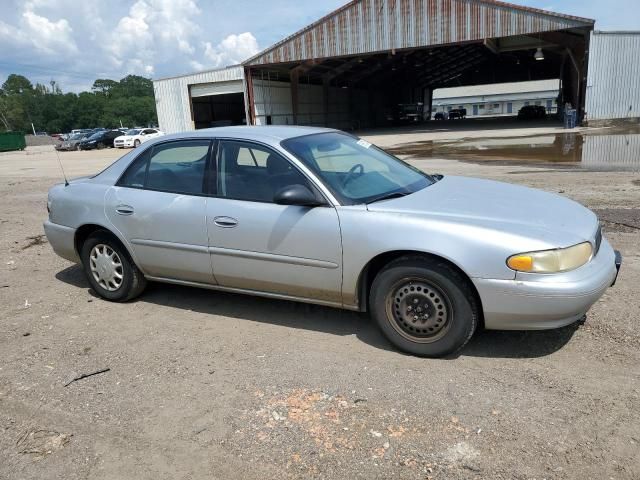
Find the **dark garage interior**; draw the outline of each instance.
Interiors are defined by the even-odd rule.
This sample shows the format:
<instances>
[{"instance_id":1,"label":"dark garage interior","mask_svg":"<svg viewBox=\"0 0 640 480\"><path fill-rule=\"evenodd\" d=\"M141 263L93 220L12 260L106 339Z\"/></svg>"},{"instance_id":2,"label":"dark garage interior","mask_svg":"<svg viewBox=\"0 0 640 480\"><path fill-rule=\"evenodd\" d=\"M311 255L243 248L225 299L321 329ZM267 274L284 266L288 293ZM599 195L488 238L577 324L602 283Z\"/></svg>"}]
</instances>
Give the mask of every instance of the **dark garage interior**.
<instances>
[{"instance_id":1,"label":"dark garage interior","mask_svg":"<svg viewBox=\"0 0 640 480\"><path fill-rule=\"evenodd\" d=\"M557 105L571 104L581 118L584 108L588 43L594 21L494 2L463 2L459 0L447 0L443 9L432 9L432 1L415 2L408 0L382 2L383 14L374 15L365 8L366 2L353 2L244 63L247 78L250 122L263 125L268 117L278 123L309 124L354 129L388 125L401 105L423 103L421 114L423 120L431 118L431 98L433 90L438 88L532 80L561 79L561 89ZM279 98L271 93L273 85L286 85L290 98ZM369 47L356 55L349 52L349 43ZM416 4L423 10L425 18L415 18ZM339 52L343 39L348 39L345 55ZM323 36L330 36L322 42L316 41ZM360 35L367 35L367 41L362 41ZM427 38L420 29L429 31ZM414 18L408 14L413 7ZM314 115L309 114L309 109L315 109Z\"/></svg>"},{"instance_id":2,"label":"dark garage interior","mask_svg":"<svg viewBox=\"0 0 640 480\"><path fill-rule=\"evenodd\" d=\"M235 125L240 125L245 123L245 112L244 97L242 93L229 93L191 98L194 123L196 129Z\"/></svg>"}]
</instances>

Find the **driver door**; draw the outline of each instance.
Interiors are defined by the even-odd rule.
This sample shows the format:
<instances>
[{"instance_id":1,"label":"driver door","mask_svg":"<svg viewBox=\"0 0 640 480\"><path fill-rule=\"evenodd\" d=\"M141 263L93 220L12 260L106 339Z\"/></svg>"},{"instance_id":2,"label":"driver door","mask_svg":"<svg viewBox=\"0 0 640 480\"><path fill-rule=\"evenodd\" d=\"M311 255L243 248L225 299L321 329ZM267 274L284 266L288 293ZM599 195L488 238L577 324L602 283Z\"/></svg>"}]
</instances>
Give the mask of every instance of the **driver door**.
<instances>
[{"instance_id":1,"label":"driver door","mask_svg":"<svg viewBox=\"0 0 640 480\"><path fill-rule=\"evenodd\" d=\"M250 142L233 140L220 140L217 152L217 197L208 199L206 210L212 266L216 280L220 286L271 293L298 298L311 298L333 304L341 304L342 256L340 227L336 210L333 206L308 207L273 204L274 193L287 185L301 184L316 192L310 181L283 156L268 147Z\"/></svg>"}]
</instances>

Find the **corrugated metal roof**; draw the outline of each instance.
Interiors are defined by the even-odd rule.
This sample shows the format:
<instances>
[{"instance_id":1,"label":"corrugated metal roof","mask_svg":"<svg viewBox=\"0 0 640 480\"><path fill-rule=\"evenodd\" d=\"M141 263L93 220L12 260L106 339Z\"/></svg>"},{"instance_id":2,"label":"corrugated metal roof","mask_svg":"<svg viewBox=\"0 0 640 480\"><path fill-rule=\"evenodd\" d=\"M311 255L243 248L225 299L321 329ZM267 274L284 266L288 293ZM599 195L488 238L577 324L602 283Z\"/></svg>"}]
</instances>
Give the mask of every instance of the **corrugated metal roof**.
<instances>
[{"instance_id":1,"label":"corrugated metal roof","mask_svg":"<svg viewBox=\"0 0 640 480\"><path fill-rule=\"evenodd\" d=\"M585 108L587 121L632 118L640 117L640 32L593 32L590 42L586 100Z\"/></svg>"},{"instance_id":2,"label":"corrugated metal roof","mask_svg":"<svg viewBox=\"0 0 640 480\"><path fill-rule=\"evenodd\" d=\"M433 94L433 99L454 98L472 96L510 94L534 92L559 91L559 79L554 79L550 80L544 80L504 83L478 85L436 89Z\"/></svg>"},{"instance_id":3,"label":"corrugated metal roof","mask_svg":"<svg viewBox=\"0 0 640 480\"><path fill-rule=\"evenodd\" d=\"M593 20L490 0L355 0L333 12L244 62L245 66L299 61L337 56L344 56L398 49L423 47L509 36L593 26Z\"/></svg>"},{"instance_id":4,"label":"corrugated metal roof","mask_svg":"<svg viewBox=\"0 0 640 480\"><path fill-rule=\"evenodd\" d=\"M207 82L218 81L241 80L244 74L242 65L233 65L226 67L200 71L181 75L156 79L152 80L155 82L160 82L177 79L190 78L194 80L189 82L190 84L197 83L204 83L196 79L205 78Z\"/></svg>"}]
</instances>

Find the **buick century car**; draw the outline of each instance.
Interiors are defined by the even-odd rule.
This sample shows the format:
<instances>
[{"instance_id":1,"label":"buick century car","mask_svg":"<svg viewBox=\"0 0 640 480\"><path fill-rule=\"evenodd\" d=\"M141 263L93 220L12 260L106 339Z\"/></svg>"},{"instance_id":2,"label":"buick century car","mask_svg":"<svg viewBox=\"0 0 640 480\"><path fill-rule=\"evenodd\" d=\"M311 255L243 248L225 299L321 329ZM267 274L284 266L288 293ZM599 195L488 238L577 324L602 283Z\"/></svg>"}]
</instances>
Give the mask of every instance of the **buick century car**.
<instances>
[{"instance_id":1,"label":"buick century car","mask_svg":"<svg viewBox=\"0 0 640 480\"><path fill-rule=\"evenodd\" d=\"M97 175L54 186L49 193L45 232L56 254L82 265L92 289L107 300L124 302L141 294L149 280L306 302L370 313L386 337L400 350L423 356L442 356L463 348L476 329L551 329L578 321L616 280L621 257L603 237L596 214L577 203L554 194L498 182L453 176L428 175L365 141L339 131L319 128L270 126L217 128L160 137L133 150Z\"/></svg>"}]
</instances>

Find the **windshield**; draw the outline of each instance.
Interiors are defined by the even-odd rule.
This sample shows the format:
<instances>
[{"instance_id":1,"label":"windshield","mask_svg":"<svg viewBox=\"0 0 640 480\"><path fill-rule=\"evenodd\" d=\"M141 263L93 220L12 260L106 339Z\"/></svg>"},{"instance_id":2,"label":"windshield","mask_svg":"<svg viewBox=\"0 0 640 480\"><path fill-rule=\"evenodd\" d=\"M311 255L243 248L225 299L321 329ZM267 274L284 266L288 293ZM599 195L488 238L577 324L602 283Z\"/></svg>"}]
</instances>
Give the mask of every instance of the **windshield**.
<instances>
[{"instance_id":1,"label":"windshield","mask_svg":"<svg viewBox=\"0 0 640 480\"><path fill-rule=\"evenodd\" d=\"M130 136L137 135L141 132L141 129L130 129L125 132L126 135L132 135Z\"/></svg>"},{"instance_id":2,"label":"windshield","mask_svg":"<svg viewBox=\"0 0 640 480\"><path fill-rule=\"evenodd\" d=\"M70 140L78 140L82 139L85 135L84 133L75 133L77 134L73 134L69 139Z\"/></svg>"},{"instance_id":3,"label":"windshield","mask_svg":"<svg viewBox=\"0 0 640 480\"><path fill-rule=\"evenodd\" d=\"M367 142L343 133L331 132L292 138L282 142L282 146L318 175L342 204L354 204L369 203L390 196L411 194L434 183L434 179L428 175L396 158Z\"/></svg>"}]
</instances>

